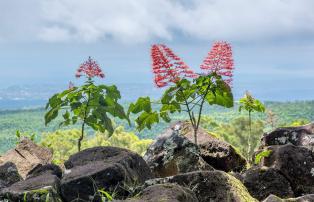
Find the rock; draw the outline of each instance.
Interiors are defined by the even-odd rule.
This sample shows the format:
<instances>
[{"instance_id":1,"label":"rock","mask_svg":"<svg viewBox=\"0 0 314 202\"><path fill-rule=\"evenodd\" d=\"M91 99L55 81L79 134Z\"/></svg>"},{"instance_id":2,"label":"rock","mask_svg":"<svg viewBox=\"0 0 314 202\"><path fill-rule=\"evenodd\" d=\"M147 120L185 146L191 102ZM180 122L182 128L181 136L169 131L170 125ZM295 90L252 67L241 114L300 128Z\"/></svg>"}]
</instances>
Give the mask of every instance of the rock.
<instances>
[{"instance_id":1,"label":"rock","mask_svg":"<svg viewBox=\"0 0 314 202\"><path fill-rule=\"evenodd\" d=\"M274 145L284 145L289 143L294 145L297 146L314 146L314 123L313 123L302 126L294 127L289 127L279 128L269 133L264 134L261 145L262 145L262 147Z\"/></svg>"},{"instance_id":2,"label":"rock","mask_svg":"<svg viewBox=\"0 0 314 202\"><path fill-rule=\"evenodd\" d=\"M260 165L264 166L271 167L279 171L290 183L294 193L297 196L314 193L314 156L312 150L308 149L309 148L299 146L295 146L291 144L281 145L270 146L264 149L273 150L269 157L265 157Z\"/></svg>"},{"instance_id":3,"label":"rock","mask_svg":"<svg viewBox=\"0 0 314 202\"><path fill-rule=\"evenodd\" d=\"M61 188L62 196L68 201L73 201L79 197L81 201L101 201L97 190L103 190L109 193L114 193L118 199L124 198L129 195L127 188L131 186L136 186L143 183L152 177L152 174L144 159L137 154L125 149L113 147L96 147L94 148L86 149L71 156L68 161L65 162L66 169L61 184Z\"/></svg>"},{"instance_id":4,"label":"rock","mask_svg":"<svg viewBox=\"0 0 314 202\"><path fill-rule=\"evenodd\" d=\"M8 162L0 166L0 190L13 184L21 180L22 180L21 176L20 176L16 167L14 163L10 162Z\"/></svg>"},{"instance_id":5,"label":"rock","mask_svg":"<svg viewBox=\"0 0 314 202\"><path fill-rule=\"evenodd\" d=\"M308 194L310 195L306 195L296 198L282 199L274 195L271 195L264 200L263 202L313 202L314 200L314 194Z\"/></svg>"},{"instance_id":6,"label":"rock","mask_svg":"<svg viewBox=\"0 0 314 202\"><path fill-rule=\"evenodd\" d=\"M51 164L43 165L40 164L32 170L27 174L26 179L34 177L41 175L45 173L50 173L48 174L54 175L61 179L62 177L62 171L60 167L54 164Z\"/></svg>"},{"instance_id":7,"label":"rock","mask_svg":"<svg viewBox=\"0 0 314 202\"><path fill-rule=\"evenodd\" d=\"M0 157L0 164L7 162L11 162L15 164L17 168L20 175L24 178L26 177L27 173L40 164L43 165L50 163L52 159L52 153L49 149L41 147L37 145L29 139L28 138L24 138L16 147L16 148L8 151L7 153Z\"/></svg>"},{"instance_id":8,"label":"rock","mask_svg":"<svg viewBox=\"0 0 314 202\"><path fill-rule=\"evenodd\" d=\"M255 198L259 200L263 200L264 199L271 194L284 198L294 197L294 195L289 182L288 180L273 168L263 167L253 167L245 171L242 175L242 180L241 180L243 183L247 188L250 194Z\"/></svg>"},{"instance_id":9,"label":"rock","mask_svg":"<svg viewBox=\"0 0 314 202\"><path fill-rule=\"evenodd\" d=\"M165 177L193 171L204 170L213 170L213 168L209 165L201 158L200 153L198 146L193 143L183 136L177 134L176 130L171 132L168 131L162 135L157 138L150 146L144 156L144 158L147 163L155 176L156 177Z\"/></svg>"},{"instance_id":10,"label":"rock","mask_svg":"<svg viewBox=\"0 0 314 202\"><path fill-rule=\"evenodd\" d=\"M194 193L189 189L180 186L175 184L158 184L147 187L139 194L140 195L130 199L117 201L112 201L115 202L123 202L121 201L130 202L159 202L157 201L166 202L198 202L198 200Z\"/></svg>"},{"instance_id":11,"label":"rock","mask_svg":"<svg viewBox=\"0 0 314 202\"><path fill-rule=\"evenodd\" d=\"M199 145L202 158L210 165L216 169L225 171L226 172L234 171L235 172L239 172L247 168L247 164L246 160L233 146L226 142L215 137L203 129L199 127L198 134L198 145ZM180 121L176 123L170 128L176 128L180 130L180 134L186 137L191 141L194 142L194 136L193 129L190 123L186 121L184 122Z\"/></svg>"},{"instance_id":12,"label":"rock","mask_svg":"<svg viewBox=\"0 0 314 202\"><path fill-rule=\"evenodd\" d=\"M42 175L41 175L21 181L14 184L9 187L5 188L0 191L0 201L13 201L20 202L18 201L37 202L47 201L52 202L57 202L62 201L60 196L58 192L60 188L60 180L57 176L47 173Z\"/></svg>"},{"instance_id":13,"label":"rock","mask_svg":"<svg viewBox=\"0 0 314 202\"><path fill-rule=\"evenodd\" d=\"M258 202L248 192L244 185L238 180L234 177L222 171L195 171L197 172L192 172L164 178L160 178L149 180L146 183L147 186L155 184L172 183L176 183L187 188L191 189L197 197L200 202L208 202L212 201L223 202L228 202L232 201L237 202Z\"/></svg>"}]
</instances>

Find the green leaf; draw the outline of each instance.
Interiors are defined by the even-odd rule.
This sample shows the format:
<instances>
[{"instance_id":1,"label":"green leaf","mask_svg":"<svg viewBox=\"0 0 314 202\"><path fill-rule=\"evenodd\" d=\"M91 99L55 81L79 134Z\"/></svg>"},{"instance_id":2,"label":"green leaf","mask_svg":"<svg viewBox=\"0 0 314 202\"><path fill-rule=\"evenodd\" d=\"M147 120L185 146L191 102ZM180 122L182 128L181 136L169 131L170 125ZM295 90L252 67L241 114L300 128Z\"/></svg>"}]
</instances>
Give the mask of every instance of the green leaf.
<instances>
[{"instance_id":1,"label":"green leaf","mask_svg":"<svg viewBox=\"0 0 314 202\"><path fill-rule=\"evenodd\" d=\"M114 200L113 199L113 197L107 192L103 190L98 190L98 191L102 196L103 194L103 198L104 197L110 201Z\"/></svg>"},{"instance_id":2,"label":"green leaf","mask_svg":"<svg viewBox=\"0 0 314 202\"><path fill-rule=\"evenodd\" d=\"M149 97L140 97L135 103L131 103L128 110L128 114L132 113L135 114L136 114L143 111L148 113L152 111L151 102Z\"/></svg>"},{"instance_id":3,"label":"green leaf","mask_svg":"<svg viewBox=\"0 0 314 202\"><path fill-rule=\"evenodd\" d=\"M151 129L151 127L154 123L158 123L159 121L159 117L157 112L143 112L136 120L137 125L137 129L140 131L142 131L145 127L149 129Z\"/></svg>"},{"instance_id":4,"label":"green leaf","mask_svg":"<svg viewBox=\"0 0 314 202\"><path fill-rule=\"evenodd\" d=\"M254 160L255 164L259 164L261 162L262 158L267 157L269 157L271 155L272 151L273 150L265 150L259 153L255 156L255 162Z\"/></svg>"},{"instance_id":5,"label":"green leaf","mask_svg":"<svg viewBox=\"0 0 314 202\"><path fill-rule=\"evenodd\" d=\"M58 108L54 108L52 109L45 114L45 125L47 125L49 123L58 116Z\"/></svg>"}]
</instances>

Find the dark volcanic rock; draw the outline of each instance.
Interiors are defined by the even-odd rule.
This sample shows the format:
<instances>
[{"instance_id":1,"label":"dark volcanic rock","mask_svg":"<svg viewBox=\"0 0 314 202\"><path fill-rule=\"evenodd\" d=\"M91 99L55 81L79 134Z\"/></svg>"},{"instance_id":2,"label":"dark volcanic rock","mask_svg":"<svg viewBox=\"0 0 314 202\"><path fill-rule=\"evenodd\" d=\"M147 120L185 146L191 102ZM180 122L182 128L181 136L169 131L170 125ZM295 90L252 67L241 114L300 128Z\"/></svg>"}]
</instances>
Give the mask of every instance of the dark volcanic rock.
<instances>
[{"instance_id":1,"label":"dark volcanic rock","mask_svg":"<svg viewBox=\"0 0 314 202\"><path fill-rule=\"evenodd\" d=\"M20 181L14 184L9 187L5 188L0 191L0 201L5 201L5 200L17 202L21 201L34 202L38 202L47 201L47 197L49 202L56 202L61 200L59 193L60 185L60 179L56 176L48 173L42 175L27 179L23 181Z\"/></svg>"},{"instance_id":2,"label":"dark volcanic rock","mask_svg":"<svg viewBox=\"0 0 314 202\"><path fill-rule=\"evenodd\" d=\"M173 132L168 132L158 137L156 141L152 144L150 146L145 154L144 158L147 163L155 176L156 177L165 177L193 171L204 170L213 170L213 168L209 165L201 158L200 153L198 146L193 143L183 136L177 134L177 131L171 131Z\"/></svg>"},{"instance_id":3,"label":"dark volcanic rock","mask_svg":"<svg viewBox=\"0 0 314 202\"><path fill-rule=\"evenodd\" d=\"M309 194L311 195L306 195L296 198L282 199L274 195L271 195L264 200L263 202L313 202L314 200L314 194Z\"/></svg>"},{"instance_id":4,"label":"dark volcanic rock","mask_svg":"<svg viewBox=\"0 0 314 202\"><path fill-rule=\"evenodd\" d=\"M62 194L66 201L72 201L80 197L79 201L101 201L100 197L97 194L98 190L102 189L110 193L114 192L118 198L124 198L128 196L127 187L140 184L151 178L152 176L151 172L145 161L138 155L128 150L114 147L96 147L94 148L87 149L71 156L65 163L66 170L63 177L61 187Z\"/></svg>"},{"instance_id":5,"label":"dark volcanic rock","mask_svg":"<svg viewBox=\"0 0 314 202\"><path fill-rule=\"evenodd\" d=\"M250 194L255 198L259 200L262 200L266 198L271 194L284 198L294 197L294 195L289 182L288 180L273 168L261 167L253 167L245 171L242 175L242 180L241 180L243 183L247 188Z\"/></svg>"},{"instance_id":6,"label":"dark volcanic rock","mask_svg":"<svg viewBox=\"0 0 314 202\"><path fill-rule=\"evenodd\" d=\"M20 176L14 163L10 162L8 162L0 166L0 190L3 188L7 187L21 180L22 180L21 176Z\"/></svg>"},{"instance_id":7,"label":"dark volcanic rock","mask_svg":"<svg viewBox=\"0 0 314 202\"><path fill-rule=\"evenodd\" d=\"M146 185L158 184L169 183L176 183L180 185L188 188L192 190L195 194L200 202L208 202L212 201L223 202L257 202L248 192L244 185L240 181L234 177L222 171L197 171L164 178L154 179L147 181Z\"/></svg>"},{"instance_id":8,"label":"dark volcanic rock","mask_svg":"<svg viewBox=\"0 0 314 202\"><path fill-rule=\"evenodd\" d=\"M262 166L272 167L279 171L290 183L293 190L296 196L299 196L305 194L309 194L314 193L314 156L312 150L308 149L307 147L295 146L291 144L279 146L270 146L264 149L273 150L269 157L264 158L262 162Z\"/></svg>"},{"instance_id":9,"label":"dark volcanic rock","mask_svg":"<svg viewBox=\"0 0 314 202\"><path fill-rule=\"evenodd\" d=\"M242 155L237 152L235 148L228 143L215 137L203 129L199 127L198 134L198 144L200 148L201 156L208 164L212 166L216 169L221 170L228 172L232 171L239 172L246 169L247 165L246 159ZM175 128L180 131L180 135L187 137L191 142L194 142L194 136L193 129L190 123L186 121L178 121L170 127L167 132L169 133L170 129L174 129Z\"/></svg>"},{"instance_id":10,"label":"dark volcanic rock","mask_svg":"<svg viewBox=\"0 0 314 202\"><path fill-rule=\"evenodd\" d=\"M27 174L26 179L34 177L41 175L45 173L49 173L50 174L55 175L59 178L63 177L62 176L62 171L60 167L54 164L51 164L43 165L40 164L37 166Z\"/></svg>"},{"instance_id":11,"label":"dark volcanic rock","mask_svg":"<svg viewBox=\"0 0 314 202\"><path fill-rule=\"evenodd\" d=\"M198 202L198 200L194 193L189 189L187 188L182 187L176 184L157 184L148 187L143 190L139 195L133 198L125 200L117 201L112 201L115 202L123 202L121 201L130 202L182 202Z\"/></svg>"},{"instance_id":12,"label":"dark volcanic rock","mask_svg":"<svg viewBox=\"0 0 314 202\"><path fill-rule=\"evenodd\" d=\"M265 134L264 135L262 139L262 147L267 146L275 145L279 145L292 144L296 146L314 146L314 123L312 123L307 125L295 127L291 127L279 128L269 133Z\"/></svg>"}]
</instances>

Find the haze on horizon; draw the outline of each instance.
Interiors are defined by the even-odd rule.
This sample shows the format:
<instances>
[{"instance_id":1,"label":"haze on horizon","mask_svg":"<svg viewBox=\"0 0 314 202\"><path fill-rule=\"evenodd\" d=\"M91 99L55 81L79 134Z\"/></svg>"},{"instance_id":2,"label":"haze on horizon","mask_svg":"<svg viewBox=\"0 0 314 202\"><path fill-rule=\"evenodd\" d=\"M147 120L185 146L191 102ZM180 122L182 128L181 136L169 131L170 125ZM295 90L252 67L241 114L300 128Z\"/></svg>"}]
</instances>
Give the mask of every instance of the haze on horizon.
<instances>
[{"instance_id":1,"label":"haze on horizon","mask_svg":"<svg viewBox=\"0 0 314 202\"><path fill-rule=\"evenodd\" d=\"M150 46L154 43L165 43L170 47L190 66L199 72L199 65L210 49L213 42L217 40L225 40L232 44L234 53L235 67L235 76L234 87L237 95L249 89L256 97L266 100L279 97L283 100L297 100L314 99L314 86L310 84L314 81L314 0L277 0L258 0L254 1L246 0L180 0L176 1L170 0L87 0L31 0L25 1L11 0L9 1L0 1L0 71L0 84L3 88L14 85L37 84L66 85L70 80L75 81L74 74L78 65L91 56L99 62L106 75L104 82L115 83L140 83L153 86L150 62Z\"/></svg>"}]
</instances>

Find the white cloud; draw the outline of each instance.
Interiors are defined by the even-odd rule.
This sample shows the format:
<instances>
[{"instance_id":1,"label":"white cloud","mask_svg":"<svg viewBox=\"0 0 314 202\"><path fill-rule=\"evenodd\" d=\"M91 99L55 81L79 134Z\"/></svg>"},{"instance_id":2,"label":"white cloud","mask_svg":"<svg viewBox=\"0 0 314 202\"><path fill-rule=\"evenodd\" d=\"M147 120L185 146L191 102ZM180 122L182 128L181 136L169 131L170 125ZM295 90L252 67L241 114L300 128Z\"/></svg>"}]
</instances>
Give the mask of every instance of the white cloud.
<instances>
[{"instance_id":1,"label":"white cloud","mask_svg":"<svg viewBox=\"0 0 314 202\"><path fill-rule=\"evenodd\" d=\"M304 34L314 34L314 14L313 10L314 0L195 0L191 1L159 0L31 0L35 6L27 6L25 11L14 12L19 6L20 2L16 0L11 0L16 3L16 7L11 3L11 17L16 19L16 15L24 16L28 14L27 23L37 27L27 31L39 39L46 41L66 41L70 40L77 41L92 42L109 38L128 43L145 42L151 39L172 39L179 33L194 38L210 40L224 39L237 41L270 39L276 37L300 37ZM16 24L0 28L0 34L9 32ZM26 23L19 17L21 23ZM1 7L1 10L9 8Z\"/></svg>"}]
</instances>

